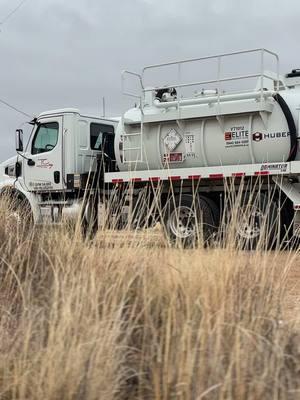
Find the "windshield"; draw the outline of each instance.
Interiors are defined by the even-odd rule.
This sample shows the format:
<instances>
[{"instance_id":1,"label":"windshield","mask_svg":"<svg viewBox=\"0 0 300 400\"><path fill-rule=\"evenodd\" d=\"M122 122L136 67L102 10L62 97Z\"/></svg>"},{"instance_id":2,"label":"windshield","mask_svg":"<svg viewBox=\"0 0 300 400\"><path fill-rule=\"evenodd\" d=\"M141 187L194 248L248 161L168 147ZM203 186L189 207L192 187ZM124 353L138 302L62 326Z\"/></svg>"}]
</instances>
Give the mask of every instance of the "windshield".
<instances>
[{"instance_id":1,"label":"windshield","mask_svg":"<svg viewBox=\"0 0 300 400\"><path fill-rule=\"evenodd\" d=\"M47 152L52 150L56 145L58 140L59 130L59 126L58 122L49 122L47 123L39 124L32 144L32 154L37 154Z\"/></svg>"}]
</instances>

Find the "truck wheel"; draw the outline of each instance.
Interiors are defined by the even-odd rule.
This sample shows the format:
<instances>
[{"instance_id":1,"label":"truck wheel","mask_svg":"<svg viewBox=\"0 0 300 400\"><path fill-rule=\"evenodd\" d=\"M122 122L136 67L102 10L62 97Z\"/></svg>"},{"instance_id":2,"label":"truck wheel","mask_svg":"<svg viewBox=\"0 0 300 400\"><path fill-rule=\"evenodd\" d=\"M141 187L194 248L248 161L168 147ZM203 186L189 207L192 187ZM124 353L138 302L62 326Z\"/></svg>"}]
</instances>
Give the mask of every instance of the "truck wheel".
<instances>
[{"instance_id":1,"label":"truck wheel","mask_svg":"<svg viewBox=\"0 0 300 400\"><path fill-rule=\"evenodd\" d=\"M236 221L231 221L235 228L238 247L248 250L254 250L259 247L259 248L266 249L275 247L280 241L280 233L279 229L280 223L280 211L277 202L273 199L269 199L267 195L263 193L259 193L259 194L251 196L248 195L244 197L237 213L236 214Z\"/></svg>"},{"instance_id":2,"label":"truck wheel","mask_svg":"<svg viewBox=\"0 0 300 400\"><path fill-rule=\"evenodd\" d=\"M204 245L208 245L213 236L215 229L215 223L212 209L209 204L203 196L182 195L175 198L169 200L165 214L165 222L164 222L166 234L172 244L178 244L184 247L191 247L202 241Z\"/></svg>"},{"instance_id":3,"label":"truck wheel","mask_svg":"<svg viewBox=\"0 0 300 400\"><path fill-rule=\"evenodd\" d=\"M98 217L99 209L98 211L99 203L99 199L97 195L90 195L83 206L82 210L81 221L81 228L83 236L83 237L91 240L95 237L98 230Z\"/></svg>"},{"instance_id":4,"label":"truck wheel","mask_svg":"<svg viewBox=\"0 0 300 400\"><path fill-rule=\"evenodd\" d=\"M11 197L10 202L8 213L8 219L15 225L19 226L23 226L27 228L32 226L33 224L33 216L31 208L29 202L25 199L19 197L13 196L15 197Z\"/></svg>"}]
</instances>

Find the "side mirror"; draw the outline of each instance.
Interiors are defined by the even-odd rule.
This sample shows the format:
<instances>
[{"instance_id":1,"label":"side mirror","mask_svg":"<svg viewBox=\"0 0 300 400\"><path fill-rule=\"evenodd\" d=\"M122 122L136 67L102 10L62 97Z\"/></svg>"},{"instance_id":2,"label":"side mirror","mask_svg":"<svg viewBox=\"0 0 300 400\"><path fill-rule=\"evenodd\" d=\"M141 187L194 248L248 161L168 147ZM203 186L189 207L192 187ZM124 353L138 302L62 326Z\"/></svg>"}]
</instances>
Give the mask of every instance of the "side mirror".
<instances>
[{"instance_id":1,"label":"side mirror","mask_svg":"<svg viewBox=\"0 0 300 400\"><path fill-rule=\"evenodd\" d=\"M17 129L16 132L16 151L19 152L23 152L23 130L21 129Z\"/></svg>"}]
</instances>

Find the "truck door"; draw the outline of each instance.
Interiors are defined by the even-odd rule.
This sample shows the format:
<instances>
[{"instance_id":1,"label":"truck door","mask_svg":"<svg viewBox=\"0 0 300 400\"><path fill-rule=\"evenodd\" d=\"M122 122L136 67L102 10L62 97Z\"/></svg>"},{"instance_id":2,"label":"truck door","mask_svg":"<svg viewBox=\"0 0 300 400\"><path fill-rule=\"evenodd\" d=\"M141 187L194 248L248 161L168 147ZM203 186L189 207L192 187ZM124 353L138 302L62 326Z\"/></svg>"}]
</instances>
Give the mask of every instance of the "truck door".
<instances>
[{"instance_id":1,"label":"truck door","mask_svg":"<svg viewBox=\"0 0 300 400\"><path fill-rule=\"evenodd\" d=\"M39 122L28 144L28 146L24 155L26 158L23 162L24 180L28 190L31 191L43 191L62 190L64 186L63 183L62 167L63 135L63 117L53 117L48 119L44 119Z\"/></svg>"},{"instance_id":2,"label":"truck door","mask_svg":"<svg viewBox=\"0 0 300 400\"><path fill-rule=\"evenodd\" d=\"M102 161L104 165L105 172L111 172L115 171L116 160L115 156L114 145L114 139L115 135L114 126L112 125L96 123L91 123L90 127L91 141L91 149L101 153L102 157L103 157Z\"/></svg>"}]
</instances>

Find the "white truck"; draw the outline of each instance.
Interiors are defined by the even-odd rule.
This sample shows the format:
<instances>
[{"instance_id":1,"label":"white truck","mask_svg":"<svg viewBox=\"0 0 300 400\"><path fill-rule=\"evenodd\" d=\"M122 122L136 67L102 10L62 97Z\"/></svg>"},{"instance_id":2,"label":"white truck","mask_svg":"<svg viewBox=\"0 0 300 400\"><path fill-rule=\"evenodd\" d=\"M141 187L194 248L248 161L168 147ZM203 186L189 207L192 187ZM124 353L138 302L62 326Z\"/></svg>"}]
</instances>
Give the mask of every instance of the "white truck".
<instances>
[{"instance_id":1,"label":"white truck","mask_svg":"<svg viewBox=\"0 0 300 400\"><path fill-rule=\"evenodd\" d=\"M98 225L98 201L105 204L113 201L117 206L114 212L126 217L129 208L120 202L129 198L135 219L147 226L160 219L171 241L195 242L200 229L206 240L217 230L225 208L224 196L229 179L236 191L243 182L243 204L248 207L251 202L250 190L255 190L255 183L259 178L261 191L254 218L241 219L236 234L246 242L255 243L260 239L263 217L269 212L269 227L274 223L273 218L280 218L280 236L300 236L300 153L298 143L300 135L300 70L294 70L283 77L279 73L279 60L276 54L265 49L255 49L144 67L141 75L124 70L123 83L127 77L137 79L140 86L139 93L123 92L138 99L138 104L119 118L104 118L85 116L75 109L65 109L45 112L32 121L33 128L27 146L23 149L23 134L21 130L16 131L16 143L17 156L1 164L0 177L0 191L26 203L36 224L44 221L59 222L63 215L73 210L80 215L84 225L95 231ZM229 60L236 67L235 58L245 56L259 59L259 71L238 75L223 73L222 66ZM183 68L192 66L197 73L207 61L216 64L216 77L208 80L182 81ZM169 85L147 85L147 76L152 72L156 72L175 67L178 75ZM271 189L277 191L267 206L267 192ZM273 62L275 72L266 70L267 60ZM148 201L143 207L138 204L146 193ZM257 84L250 89L246 86L254 80ZM199 215L202 221L199 227Z\"/></svg>"}]
</instances>

